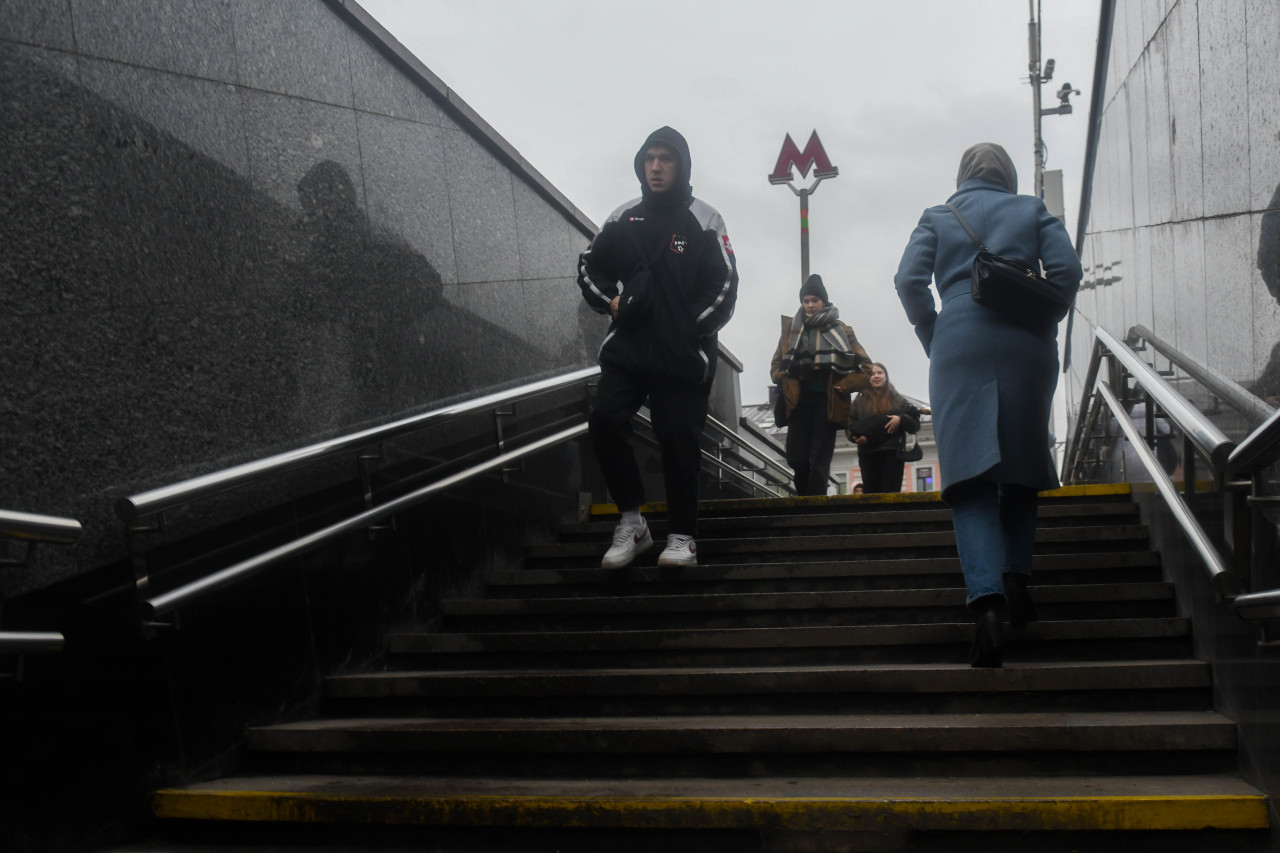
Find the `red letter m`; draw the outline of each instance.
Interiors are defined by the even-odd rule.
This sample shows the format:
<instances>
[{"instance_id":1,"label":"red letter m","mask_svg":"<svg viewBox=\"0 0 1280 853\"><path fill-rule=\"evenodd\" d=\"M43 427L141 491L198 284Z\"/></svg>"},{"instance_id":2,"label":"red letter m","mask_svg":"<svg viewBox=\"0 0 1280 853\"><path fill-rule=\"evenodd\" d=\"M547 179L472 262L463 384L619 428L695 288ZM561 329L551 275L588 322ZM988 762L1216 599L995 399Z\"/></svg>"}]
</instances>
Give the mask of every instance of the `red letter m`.
<instances>
[{"instance_id":1,"label":"red letter m","mask_svg":"<svg viewBox=\"0 0 1280 853\"><path fill-rule=\"evenodd\" d=\"M838 168L832 166L815 129L811 135L803 151L799 150L789 134L787 134L773 173L768 177L771 184L788 183L793 180L792 167L799 168L802 176L807 176L810 168L814 167L814 177L819 178L833 177L838 175Z\"/></svg>"}]
</instances>

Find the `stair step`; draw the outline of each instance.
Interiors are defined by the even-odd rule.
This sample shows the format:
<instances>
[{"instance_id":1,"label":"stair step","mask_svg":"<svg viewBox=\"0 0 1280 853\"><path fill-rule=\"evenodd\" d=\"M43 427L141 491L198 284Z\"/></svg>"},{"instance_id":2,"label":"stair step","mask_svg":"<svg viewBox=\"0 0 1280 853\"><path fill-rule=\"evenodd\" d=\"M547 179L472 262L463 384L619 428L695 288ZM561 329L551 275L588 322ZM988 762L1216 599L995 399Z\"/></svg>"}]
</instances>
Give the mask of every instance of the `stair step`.
<instances>
[{"instance_id":1,"label":"stair step","mask_svg":"<svg viewBox=\"0 0 1280 853\"><path fill-rule=\"evenodd\" d=\"M940 558L786 561L763 563L704 565L684 568L666 568L653 565L634 565L621 569L604 569L597 567L602 548L595 553L596 566L585 568L527 568L490 571L485 578L486 586L495 592L507 588L520 589L522 595L538 595L540 588L550 588L550 594L563 594L564 588L587 588L605 585L615 589L628 589L643 585L659 589L694 589L705 592L717 589L748 588L768 584L803 584L803 589L821 589L854 582L889 585L896 588L945 584L952 587L962 575L959 559L954 556ZM1105 581L1159 580L1160 556L1146 551L1086 552L1072 554L1036 555L1033 561L1033 576L1037 585L1065 583L1074 577L1099 573Z\"/></svg>"},{"instance_id":2,"label":"stair step","mask_svg":"<svg viewBox=\"0 0 1280 853\"><path fill-rule=\"evenodd\" d=\"M934 587L921 589L844 590L821 592L755 592L687 594L470 599L448 599L441 602L442 630L453 632L597 630L601 629L773 627L843 624L918 623L967 620L963 588ZM1175 615L1173 587L1163 583L1035 587L1034 596L1041 619L1158 617Z\"/></svg>"},{"instance_id":3,"label":"stair step","mask_svg":"<svg viewBox=\"0 0 1280 853\"><path fill-rule=\"evenodd\" d=\"M882 589L854 591L640 595L554 598L485 598L447 599L441 602L441 613L450 616L508 616L534 614L565 615L596 615L729 612L888 608L963 607L966 595L964 588L935 587L923 589ZM1032 590L1037 607L1065 604L1110 602L1173 601L1174 587L1165 581L1135 584L1094 584L1033 586Z\"/></svg>"},{"instance_id":4,"label":"stair step","mask_svg":"<svg viewBox=\"0 0 1280 853\"><path fill-rule=\"evenodd\" d=\"M1135 661L1010 663L994 673L957 664L922 663L784 666L684 666L568 669L410 670L326 678L323 706L329 716L604 716L740 714L968 713L1015 712L1203 710L1213 707L1209 666L1198 661Z\"/></svg>"},{"instance_id":5,"label":"stair step","mask_svg":"<svg viewBox=\"0 0 1280 853\"><path fill-rule=\"evenodd\" d=\"M977 669L945 664L768 667L636 668L573 670L484 670L402 671L331 676L326 681L326 694L334 698L445 697L631 696L736 695L758 693L808 696L833 693L883 694L900 692L917 696L934 693L979 692L985 694L1152 690L1205 688L1211 685L1209 665L1198 660L1122 662L1013 664L999 669Z\"/></svg>"},{"instance_id":6,"label":"stair step","mask_svg":"<svg viewBox=\"0 0 1280 853\"><path fill-rule=\"evenodd\" d=\"M744 529L757 531L768 530L774 535L811 535L814 528L899 528L905 526L951 530L951 510L943 505L891 511L870 508L859 511L757 515L731 515L703 517L699 521L699 538L713 539L736 535ZM1051 503L1040 506L1038 514L1039 524L1046 526L1096 523L1100 521L1137 523L1138 513L1136 505L1129 503L1105 504L1073 504ZM562 536L577 539L592 538L607 542L617 522L617 518L600 518L596 520L563 524L559 529ZM655 534L665 535L668 529L666 518L662 516L647 518Z\"/></svg>"},{"instance_id":7,"label":"stair step","mask_svg":"<svg viewBox=\"0 0 1280 853\"><path fill-rule=\"evenodd\" d=\"M861 646L968 643L972 632L971 623L933 623L929 624L871 625L737 629L550 632L507 632L463 634L433 633L392 634L388 639L389 650L398 654L462 653L492 651L515 651L539 653L671 649L726 649L831 647L850 649ZM1046 640L1162 638L1183 637L1189 633L1189 623L1182 617L1102 620L1043 621L1027 625L1022 641Z\"/></svg>"},{"instance_id":8,"label":"stair step","mask_svg":"<svg viewBox=\"0 0 1280 853\"><path fill-rule=\"evenodd\" d=\"M952 778L948 777L856 778L647 779L641 780L305 776L235 777L156 793L152 804L159 818L261 822L480 827L563 827L629 829L658 828L878 832L890 827L923 831L1031 831L1198 830L1209 827L1225 830L1265 829L1268 824L1267 799L1259 790L1230 775Z\"/></svg>"},{"instance_id":9,"label":"stair step","mask_svg":"<svg viewBox=\"0 0 1280 853\"><path fill-rule=\"evenodd\" d=\"M850 559L864 559L867 552L894 550L922 552L947 550L954 553L955 539L953 530L890 533L865 533L713 539L700 539L698 543L699 561L748 556L761 558L780 553L796 553L835 552L848 555ZM1149 532L1144 525L1130 524L1037 529L1036 544L1038 549L1080 549L1105 543L1113 547L1148 548ZM527 560L599 559L608 541L553 543L527 546ZM656 562L657 548L642 557Z\"/></svg>"},{"instance_id":10,"label":"stair step","mask_svg":"<svg viewBox=\"0 0 1280 853\"><path fill-rule=\"evenodd\" d=\"M762 753L965 752L1207 750L1228 750L1236 748L1236 724L1214 711L1104 712L895 715L723 715L671 717L429 719L421 718L320 719L249 729L249 746L257 751L399 753L407 752L492 753L644 753L649 752Z\"/></svg>"}]
</instances>

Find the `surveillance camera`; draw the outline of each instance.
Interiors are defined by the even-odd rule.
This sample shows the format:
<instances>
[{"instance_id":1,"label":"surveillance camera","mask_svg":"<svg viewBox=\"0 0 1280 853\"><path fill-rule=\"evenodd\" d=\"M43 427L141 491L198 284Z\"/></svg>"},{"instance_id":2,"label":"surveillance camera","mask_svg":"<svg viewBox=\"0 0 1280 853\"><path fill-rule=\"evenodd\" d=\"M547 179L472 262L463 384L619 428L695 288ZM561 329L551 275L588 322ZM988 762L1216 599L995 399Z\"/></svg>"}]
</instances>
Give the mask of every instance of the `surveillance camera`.
<instances>
[{"instance_id":1,"label":"surveillance camera","mask_svg":"<svg viewBox=\"0 0 1280 853\"><path fill-rule=\"evenodd\" d=\"M1042 77L1042 82L1047 82L1052 79L1055 67L1055 60L1051 58L1046 61Z\"/></svg>"},{"instance_id":2,"label":"surveillance camera","mask_svg":"<svg viewBox=\"0 0 1280 853\"><path fill-rule=\"evenodd\" d=\"M1063 84L1061 88L1057 91L1057 96L1064 105L1068 104L1072 94L1078 95L1081 94L1080 90L1073 88L1069 82Z\"/></svg>"}]
</instances>

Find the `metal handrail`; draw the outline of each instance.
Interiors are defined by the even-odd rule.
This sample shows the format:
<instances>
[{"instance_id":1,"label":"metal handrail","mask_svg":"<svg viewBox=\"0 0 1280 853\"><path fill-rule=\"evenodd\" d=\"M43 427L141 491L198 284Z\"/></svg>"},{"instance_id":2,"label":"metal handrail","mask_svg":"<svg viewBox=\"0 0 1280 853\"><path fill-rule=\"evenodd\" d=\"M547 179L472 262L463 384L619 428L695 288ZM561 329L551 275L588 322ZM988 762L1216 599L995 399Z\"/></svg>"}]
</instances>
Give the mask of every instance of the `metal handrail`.
<instances>
[{"instance_id":1,"label":"metal handrail","mask_svg":"<svg viewBox=\"0 0 1280 853\"><path fill-rule=\"evenodd\" d=\"M314 549L334 538L355 530L364 528L469 479L505 466L526 456L586 434L587 423L580 423L447 477L373 508L218 571L171 591L144 600L140 605L142 618L149 619L170 612L194 599L252 576L273 564Z\"/></svg>"},{"instance_id":2,"label":"metal handrail","mask_svg":"<svg viewBox=\"0 0 1280 853\"><path fill-rule=\"evenodd\" d=\"M1206 566L1219 600L1234 598L1240 591L1239 583L1193 514L1171 479L1166 473L1106 381L1098 381L1097 389L1127 439L1133 448L1191 544Z\"/></svg>"},{"instance_id":3,"label":"metal handrail","mask_svg":"<svg viewBox=\"0 0 1280 853\"><path fill-rule=\"evenodd\" d=\"M1192 404L1174 389L1127 344L1114 336L1104 328L1097 327L1096 337L1117 361L1129 372L1164 413L1176 423L1182 432L1210 462L1216 471L1224 471L1229 457L1236 445Z\"/></svg>"},{"instance_id":4,"label":"metal handrail","mask_svg":"<svg viewBox=\"0 0 1280 853\"><path fill-rule=\"evenodd\" d=\"M342 453L394 438L480 411L534 395L564 389L599 374L599 366L593 366L416 415L376 427L242 464L121 499L116 503L117 515L126 522L162 511Z\"/></svg>"},{"instance_id":5,"label":"metal handrail","mask_svg":"<svg viewBox=\"0 0 1280 853\"><path fill-rule=\"evenodd\" d=\"M1235 448L1228 460L1228 472L1232 477L1247 476L1280 460L1280 410L1273 413Z\"/></svg>"},{"instance_id":6,"label":"metal handrail","mask_svg":"<svg viewBox=\"0 0 1280 853\"><path fill-rule=\"evenodd\" d=\"M1275 413L1275 409L1230 378L1193 358L1179 351L1142 325L1131 326L1126 340L1141 339L1166 358L1234 409L1254 422L1265 421Z\"/></svg>"},{"instance_id":7,"label":"metal handrail","mask_svg":"<svg viewBox=\"0 0 1280 853\"><path fill-rule=\"evenodd\" d=\"M75 519L4 510L0 510L0 537L27 543L26 555L22 560L5 561L1 564L31 565L34 559L36 545L45 543L65 545L75 543L83 533L82 525ZM0 653L11 654L43 653L60 651L65 645L64 634L57 632L11 631L0 630Z\"/></svg>"},{"instance_id":8,"label":"metal handrail","mask_svg":"<svg viewBox=\"0 0 1280 853\"><path fill-rule=\"evenodd\" d=\"M1095 339L1083 386L1082 398L1079 407L1074 429L1064 453L1061 479L1065 482L1071 481L1078 466L1078 457L1083 451L1085 435L1091 435L1097 419L1097 409L1088 405L1093 395L1102 359L1102 344ZM1089 418L1084 417L1085 413L1089 413Z\"/></svg>"},{"instance_id":9,"label":"metal handrail","mask_svg":"<svg viewBox=\"0 0 1280 853\"><path fill-rule=\"evenodd\" d=\"M792 475L790 471L779 464L758 448L743 440L740 435L712 416L708 416L706 421L711 430L722 438L727 439L748 452L762 462L762 467L780 475L780 481L785 483L791 481Z\"/></svg>"},{"instance_id":10,"label":"metal handrail","mask_svg":"<svg viewBox=\"0 0 1280 853\"><path fill-rule=\"evenodd\" d=\"M739 422L751 435L760 440L781 457L785 458L785 448L780 444L770 435L764 431L754 422L749 418L745 416L740 416Z\"/></svg>"},{"instance_id":11,"label":"metal handrail","mask_svg":"<svg viewBox=\"0 0 1280 853\"><path fill-rule=\"evenodd\" d=\"M741 471L730 466L703 448L699 448L700 456L704 463L741 481L752 489L772 495L779 496L777 488L770 485L761 483L748 476ZM648 415L639 412L635 415L635 419L652 430L653 429L652 420ZM638 436L652 445L657 447L657 440L646 435L638 434ZM708 421L715 420L708 416ZM718 426L724 427L717 421Z\"/></svg>"},{"instance_id":12,"label":"metal handrail","mask_svg":"<svg viewBox=\"0 0 1280 853\"><path fill-rule=\"evenodd\" d=\"M0 510L0 537L36 542L59 544L74 544L84 532L81 524L74 519L4 510Z\"/></svg>"},{"instance_id":13,"label":"metal handrail","mask_svg":"<svg viewBox=\"0 0 1280 853\"><path fill-rule=\"evenodd\" d=\"M1280 618L1280 589L1272 589L1265 591L1238 595L1232 602L1233 609L1240 618L1252 621L1259 621Z\"/></svg>"},{"instance_id":14,"label":"metal handrail","mask_svg":"<svg viewBox=\"0 0 1280 853\"><path fill-rule=\"evenodd\" d=\"M61 651L65 645L65 638L63 634L58 632L22 632L0 631L0 653L9 654L47 653Z\"/></svg>"}]
</instances>

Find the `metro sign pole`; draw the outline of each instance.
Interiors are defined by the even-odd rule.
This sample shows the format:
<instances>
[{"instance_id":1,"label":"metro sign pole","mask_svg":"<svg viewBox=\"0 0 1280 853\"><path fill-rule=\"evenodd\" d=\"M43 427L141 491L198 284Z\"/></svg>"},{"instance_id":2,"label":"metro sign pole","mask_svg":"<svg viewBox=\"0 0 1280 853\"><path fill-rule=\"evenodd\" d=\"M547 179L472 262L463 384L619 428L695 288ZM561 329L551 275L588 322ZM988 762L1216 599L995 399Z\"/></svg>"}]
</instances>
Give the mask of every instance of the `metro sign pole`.
<instances>
[{"instance_id":1,"label":"metro sign pole","mask_svg":"<svg viewBox=\"0 0 1280 853\"><path fill-rule=\"evenodd\" d=\"M801 240L801 284L808 280L809 274L809 234L808 199L822 180L839 176L838 168L832 166L815 129L802 152L787 133L775 167L769 178L770 184L785 184L800 198ZM814 172L815 182L807 188L797 189L792 183L794 179L792 167L799 168L802 177L807 177L811 167Z\"/></svg>"}]
</instances>

